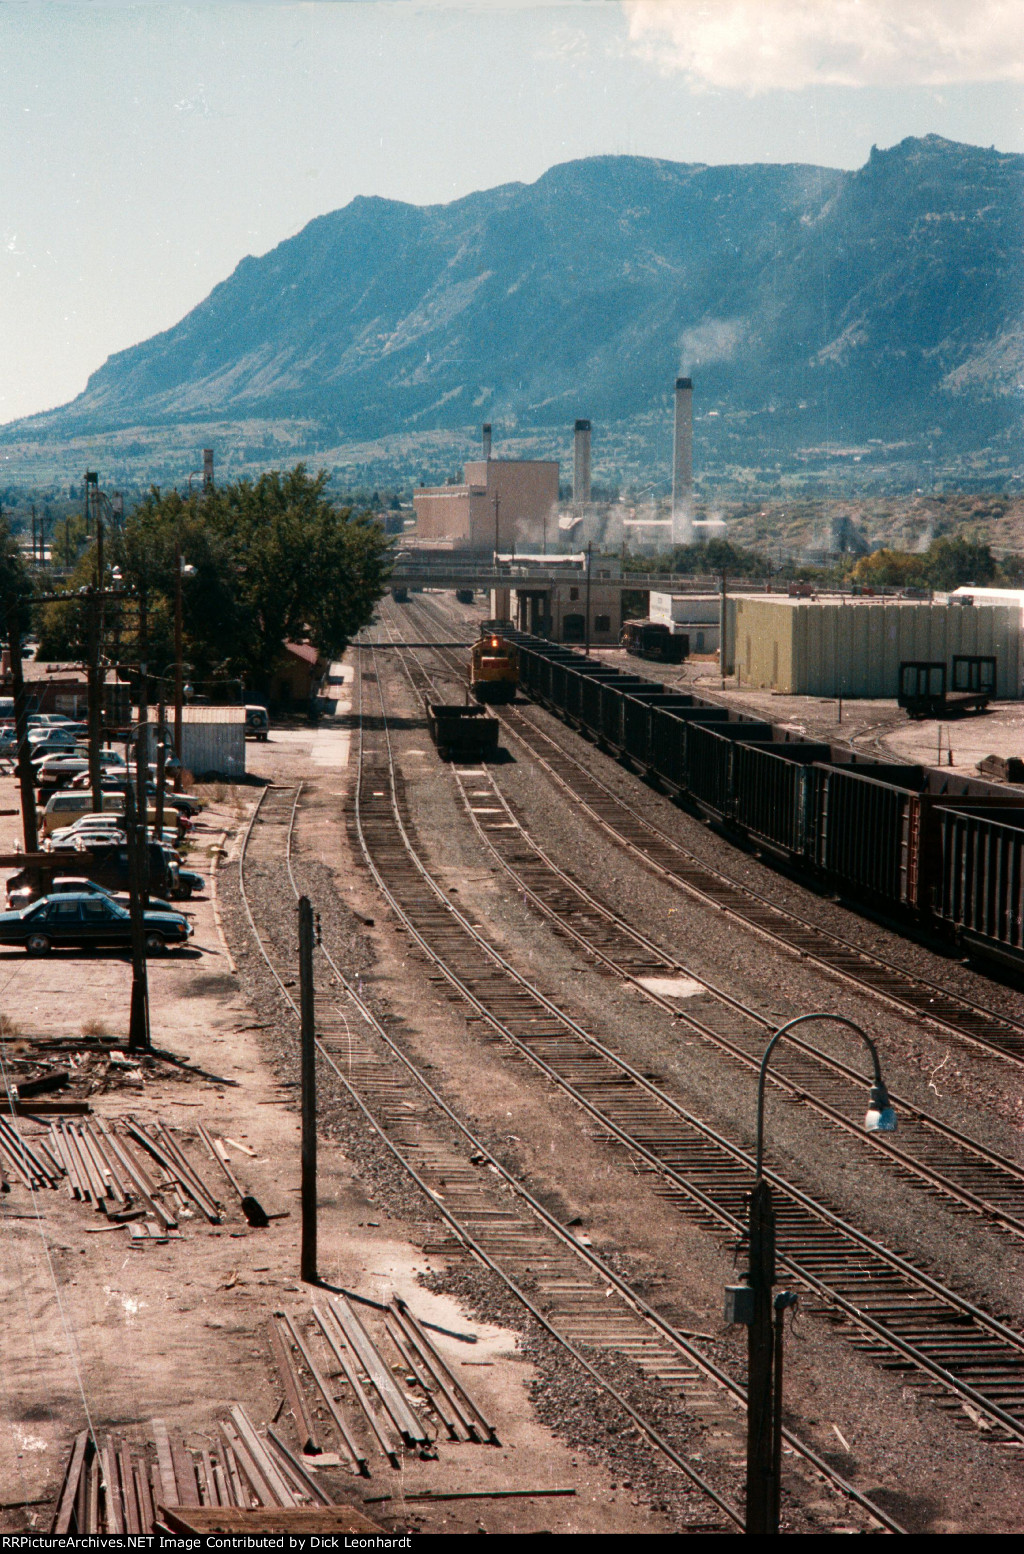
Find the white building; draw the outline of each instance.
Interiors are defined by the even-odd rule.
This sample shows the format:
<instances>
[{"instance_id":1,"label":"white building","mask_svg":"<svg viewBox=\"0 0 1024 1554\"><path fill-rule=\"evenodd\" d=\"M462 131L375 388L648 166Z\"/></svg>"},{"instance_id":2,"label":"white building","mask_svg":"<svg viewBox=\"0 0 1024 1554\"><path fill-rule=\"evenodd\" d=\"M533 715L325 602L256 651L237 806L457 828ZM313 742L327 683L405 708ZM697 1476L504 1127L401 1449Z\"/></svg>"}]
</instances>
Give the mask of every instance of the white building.
<instances>
[{"instance_id":1,"label":"white building","mask_svg":"<svg viewBox=\"0 0 1024 1554\"><path fill-rule=\"evenodd\" d=\"M718 593L702 594L671 594L651 590L648 617L653 621L668 625L673 634L686 634L689 639L690 654L711 654L718 651L720 642L721 598Z\"/></svg>"}]
</instances>

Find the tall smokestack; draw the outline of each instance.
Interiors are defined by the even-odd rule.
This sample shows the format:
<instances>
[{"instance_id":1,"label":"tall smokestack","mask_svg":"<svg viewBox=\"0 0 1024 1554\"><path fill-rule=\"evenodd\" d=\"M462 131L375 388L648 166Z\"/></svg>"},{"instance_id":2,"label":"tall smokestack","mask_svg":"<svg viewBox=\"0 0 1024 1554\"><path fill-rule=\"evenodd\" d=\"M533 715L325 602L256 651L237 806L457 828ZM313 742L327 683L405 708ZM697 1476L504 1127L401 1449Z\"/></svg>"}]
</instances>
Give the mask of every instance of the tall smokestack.
<instances>
[{"instance_id":1,"label":"tall smokestack","mask_svg":"<svg viewBox=\"0 0 1024 1554\"><path fill-rule=\"evenodd\" d=\"M204 489L212 488L214 484L214 450L210 447L203 449L203 483Z\"/></svg>"},{"instance_id":2,"label":"tall smokestack","mask_svg":"<svg viewBox=\"0 0 1024 1554\"><path fill-rule=\"evenodd\" d=\"M574 429L573 505L578 509L590 503L591 498L591 421L587 419L576 419Z\"/></svg>"},{"instance_id":3,"label":"tall smokestack","mask_svg":"<svg viewBox=\"0 0 1024 1554\"><path fill-rule=\"evenodd\" d=\"M693 478L692 457L693 428L692 421L692 380L688 377L678 377L675 383L675 401L672 512L674 517L688 513L692 495Z\"/></svg>"},{"instance_id":4,"label":"tall smokestack","mask_svg":"<svg viewBox=\"0 0 1024 1554\"><path fill-rule=\"evenodd\" d=\"M491 458L492 427L491 423L484 423L482 427L482 447L483 459L488 462Z\"/></svg>"}]
</instances>

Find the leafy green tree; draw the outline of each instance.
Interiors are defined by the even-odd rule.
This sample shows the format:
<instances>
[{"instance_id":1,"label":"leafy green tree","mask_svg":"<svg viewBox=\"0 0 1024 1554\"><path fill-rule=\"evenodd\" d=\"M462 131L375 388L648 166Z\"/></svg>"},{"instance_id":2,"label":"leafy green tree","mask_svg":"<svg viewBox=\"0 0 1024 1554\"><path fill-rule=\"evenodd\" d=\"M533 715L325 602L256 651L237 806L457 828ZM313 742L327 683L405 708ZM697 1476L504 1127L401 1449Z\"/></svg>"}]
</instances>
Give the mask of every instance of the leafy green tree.
<instances>
[{"instance_id":1,"label":"leafy green tree","mask_svg":"<svg viewBox=\"0 0 1024 1554\"><path fill-rule=\"evenodd\" d=\"M21 552L5 518L0 517L0 633L7 634L7 611L27 598L31 590L31 585Z\"/></svg>"},{"instance_id":2,"label":"leafy green tree","mask_svg":"<svg viewBox=\"0 0 1024 1554\"><path fill-rule=\"evenodd\" d=\"M911 554L887 548L882 548L858 560L850 574L852 582L879 587L927 587L929 582L926 556L922 554Z\"/></svg>"},{"instance_id":3,"label":"leafy green tree","mask_svg":"<svg viewBox=\"0 0 1024 1554\"><path fill-rule=\"evenodd\" d=\"M997 564L989 545L970 535L937 538L929 547L925 557L928 578L933 587L944 590L953 589L964 584L973 583L981 586L991 582L996 577Z\"/></svg>"},{"instance_id":4,"label":"leafy green tree","mask_svg":"<svg viewBox=\"0 0 1024 1554\"><path fill-rule=\"evenodd\" d=\"M107 561L120 567L126 585L147 604L147 659L154 676L173 658L176 542L189 572L182 585L183 644L191 681L197 685L235 679L263 690L284 640L310 640L324 657L337 656L368 620L384 589L391 557L381 525L371 516L336 507L326 496L327 474L312 477L301 464L288 472L270 471L255 481L244 480L186 496L153 488L126 519L122 530L109 536ZM49 656L77 651L80 635L76 604L50 607L45 616L43 641ZM122 610L122 650L125 658L138 658L137 602L130 623ZM70 586L90 582L95 562L92 549L83 556Z\"/></svg>"}]
</instances>

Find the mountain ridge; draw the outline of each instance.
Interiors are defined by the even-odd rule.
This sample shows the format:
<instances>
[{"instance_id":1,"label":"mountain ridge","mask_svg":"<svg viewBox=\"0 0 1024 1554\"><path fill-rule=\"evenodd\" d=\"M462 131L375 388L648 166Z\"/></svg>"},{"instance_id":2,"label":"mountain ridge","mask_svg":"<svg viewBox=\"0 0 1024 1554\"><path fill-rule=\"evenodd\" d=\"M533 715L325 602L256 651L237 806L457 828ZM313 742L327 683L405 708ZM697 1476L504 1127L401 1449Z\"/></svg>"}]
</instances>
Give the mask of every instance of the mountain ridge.
<instances>
[{"instance_id":1,"label":"mountain ridge","mask_svg":"<svg viewBox=\"0 0 1024 1554\"><path fill-rule=\"evenodd\" d=\"M695 375L700 409L716 411L722 425L705 428L718 457L775 449L784 461L821 438L850 442L884 438L1010 450L1021 432L1018 382L1024 377L1024 157L926 136L878 151L853 173L806 164L684 164L657 158L598 156L556 164L532 183L508 183L429 207L365 195L318 217L262 257L247 256L179 324L108 358L69 404L0 427L0 440L112 434L130 427L157 431L200 420L308 421L320 443L466 428L483 418L516 429L554 427L582 414L629 428L666 407L677 371Z\"/></svg>"}]
</instances>

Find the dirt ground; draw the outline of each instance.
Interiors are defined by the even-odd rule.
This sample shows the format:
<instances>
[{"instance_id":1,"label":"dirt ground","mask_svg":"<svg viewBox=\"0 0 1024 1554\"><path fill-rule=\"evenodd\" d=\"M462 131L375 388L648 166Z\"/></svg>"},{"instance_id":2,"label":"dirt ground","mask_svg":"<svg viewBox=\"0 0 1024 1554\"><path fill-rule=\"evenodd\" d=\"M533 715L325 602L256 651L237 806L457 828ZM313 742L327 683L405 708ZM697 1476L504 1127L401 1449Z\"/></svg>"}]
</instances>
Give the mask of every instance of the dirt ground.
<instances>
[{"instance_id":1,"label":"dirt ground","mask_svg":"<svg viewBox=\"0 0 1024 1554\"><path fill-rule=\"evenodd\" d=\"M0 1532L47 1526L71 1439L85 1425L145 1440L149 1420L158 1416L196 1445L209 1441L232 1402L242 1402L260 1428L276 1416L283 1398L264 1331L272 1312L307 1313L312 1295L298 1280L299 1132L294 1090L281 1054L295 1034L255 997L258 958L246 941L236 886L240 836L260 792L256 785L207 789L190 861L215 888L193 903L196 933L189 950L150 962L154 1041L229 1084L158 1063L89 1097L97 1116L164 1120L211 1183L224 1187L195 1139L196 1121L230 1141L233 1168L274 1217L266 1230L250 1229L233 1201L224 1225L184 1222L181 1239L134 1249L127 1233L62 1191L31 1194L16 1184L0 1200L5 1363L0 1369ZM351 667L335 666L338 720L274 729L269 745L249 747L249 770L257 779L307 783L298 825L299 865L375 926L366 932L371 977L421 1058L434 1061L450 1097L564 1222L574 1218L677 1323L717 1333L728 1361L743 1368L736 1342L720 1330L721 1287L735 1273L732 1252L678 1216L590 1134L576 1111L474 1030L414 964L353 857L342 816L349 778ZM358 1154L331 1134L320 1145L320 1263L323 1282L381 1301L400 1294L420 1317L478 1341L435 1335L437 1345L498 1425L501 1448L442 1443L433 1462L408 1455L399 1473L376 1460L369 1481L325 1469L323 1482L388 1527L440 1532L666 1533L673 1524L632 1482L577 1447L510 1326L464 1275L449 1276L444 1253L425 1252L423 1227L404 1198L388 1203ZM951 1429L942 1413L813 1323L793 1332L787 1397L804 1433L846 1473L922 1531L1009 1530L1019 1519L1009 1466L972 1431ZM594 1016L628 1033L631 1054L655 1065L681 1092L713 1094L722 1081L696 1051L635 1012L636 997L600 977L504 890L467 831L421 731L400 737L401 757L418 825L436 861L502 940L557 985L578 985ZM124 956L61 952L40 961L0 948L0 1053L8 1086L18 1079L11 1058L23 1040L126 1034L131 965ZM844 703L841 729L835 704L743 693L743 705L816 735L874 742L935 736L931 725L905 725L890 704ZM689 909L675 931L711 966L755 987L766 971L763 950L719 942ZM508 774L510 792L555 844L573 829L563 802L544 794L525 766ZM422 1503L417 1491L574 1488L573 1497ZM640 914L660 910L657 889L616 860L612 880ZM0 846L12 846L18 825L14 779L0 777ZM983 728L1013 744L1014 713L1001 709L961 729ZM601 883L602 860L581 833L574 865ZM796 1161L805 1146L799 1126L786 1119L778 1134ZM826 1526L837 1520L826 1498L817 1510ZM290 1444L298 1444L287 1409L280 1417ZM991 742L983 752L1022 753ZM926 1227L941 1239L944 1215Z\"/></svg>"},{"instance_id":2,"label":"dirt ground","mask_svg":"<svg viewBox=\"0 0 1024 1554\"><path fill-rule=\"evenodd\" d=\"M96 1117L162 1120L174 1130L199 1171L225 1201L224 1184L194 1138L196 1121L230 1140L233 1169L274 1218L266 1229L250 1229L234 1201L222 1226L183 1220L181 1239L134 1250L126 1228L108 1228L105 1217L61 1190L30 1193L16 1182L0 1201L4 1363L0 1370L0 1532L47 1528L73 1436L83 1428L148 1440L148 1421L158 1416L195 1446L210 1442L232 1403L241 1401L260 1429L275 1418L283 1398L264 1330L272 1312L308 1313L312 1293L298 1282L299 1129L295 1101L278 1077L252 1008L246 1001L209 892L192 903L196 934L188 950L149 962L153 1042L232 1084L191 1077L165 1063L144 1067L141 1083L121 1084L89 1097ZM473 1344L434 1334L438 1347L497 1425L501 1447L443 1443L434 1462L408 1455L398 1473L378 1458L367 1481L338 1469L321 1474L336 1499L349 1498L386 1526L441 1532L657 1532L671 1524L540 1422L529 1395L534 1372L508 1329L474 1319L453 1297L424 1289L417 1276L442 1273L446 1260L426 1256L396 1218L383 1215L341 1147L327 1139L320 1143L320 1264L323 1281L380 1300L401 1294L420 1318L477 1339ZM5 1082L18 1082L11 1056L35 1039L70 1038L72 1062L76 1037L126 1036L131 967L126 956L65 950L34 961L19 950L0 950L0 988ZM266 747L250 747L250 768L343 786L347 730L277 730ZM239 835L259 789L207 789L210 801L198 824L190 862L211 882L218 857L223 880L236 864ZM405 1498L421 1490L573 1488L572 1497L418 1503ZM14 779L1 778L0 845L13 846L18 826ZM298 1443L287 1409L281 1420L292 1447ZM22 1120L18 1125L30 1140L40 1124Z\"/></svg>"}]
</instances>

